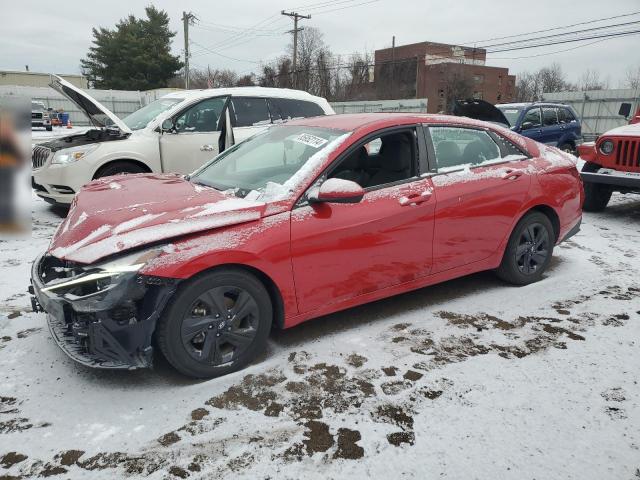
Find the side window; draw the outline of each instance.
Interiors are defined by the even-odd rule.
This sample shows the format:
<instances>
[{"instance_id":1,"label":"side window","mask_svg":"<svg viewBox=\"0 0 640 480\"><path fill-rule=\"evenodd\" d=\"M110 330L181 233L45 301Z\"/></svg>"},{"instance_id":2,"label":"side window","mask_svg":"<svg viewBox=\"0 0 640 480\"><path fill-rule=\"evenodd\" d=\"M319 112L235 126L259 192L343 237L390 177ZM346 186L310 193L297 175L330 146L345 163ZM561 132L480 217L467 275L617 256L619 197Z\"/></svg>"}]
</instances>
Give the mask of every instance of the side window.
<instances>
[{"instance_id":1,"label":"side window","mask_svg":"<svg viewBox=\"0 0 640 480\"><path fill-rule=\"evenodd\" d=\"M267 105L266 99L262 98L238 97L232 97L232 103L236 119L235 126L238 127L246 127L266 125L271 123L269 112Z\"/></svg>"},{"instance_id":2,"label":"side window","mask_svg":"<svg viewBox=\"0 0 640 480\"><path fill-rule=\"evenodd\" d=\"M557 110L555 108L543 107L542 110L543 122L543 126L553 126L558 124Z\"/></svg>"},{"instance_id":3,"label":"side window","mask_svg":"<svg viewBox=\"0 0 640 480\"><path fill-rule=\"evenodd\" d=\"M523 129L534 128L538 128L542 125L540 112L540 108L532 108L526 112L521 124Z\"/></svg>"},{"instance_id":4,"label":"side window","mask_svg":"<svg viewBox=\"0 0 640 480\"><path fill-rule=\"evenodd\" d=\"M218 119L224 106L226 99L225 97L218 97L209 99L202 101L197 104L190 107L179 115L175 121L176 130L180 133L212 132L217 130Z\"/></svg>"},{"instance_id":5,"label":"side window","mask_svg":"<svg viewBox=\"0 0 640 480\"><path fill-rule=\"evenodd\" d=\"M458 169L458 168L475 166L501 159L500 149L487 132L480 130L456 127L430 127L431 136L434 147L438 172L445 172Z\"/></svg>"},{"instance_id":6,"label":"side window","mask_svg":"<svg viewBox=\"0 0 640 480\"><path fill-rule=\"evenodd\" d=\"M312 102L308 101L279 98L271 98L269 101L269 108L271 112L272 120L275 122L297 118L302 118L323 115L325 114L320 106Z\"/></svg>"},{"instance_id":7,"label":"side window","mask_svg":"<svg viewBox=\"0 0 640 480\"><path fill-rule=\"evenodd\" d=\"M339 178L354 181L364 188L369 188L401 181L416 176L417 168L417 140L416 129L412 130L383 134L368 140L366 144L362 144L344 158L330 171L328 178Z\"/></svg>"}]
</instances>

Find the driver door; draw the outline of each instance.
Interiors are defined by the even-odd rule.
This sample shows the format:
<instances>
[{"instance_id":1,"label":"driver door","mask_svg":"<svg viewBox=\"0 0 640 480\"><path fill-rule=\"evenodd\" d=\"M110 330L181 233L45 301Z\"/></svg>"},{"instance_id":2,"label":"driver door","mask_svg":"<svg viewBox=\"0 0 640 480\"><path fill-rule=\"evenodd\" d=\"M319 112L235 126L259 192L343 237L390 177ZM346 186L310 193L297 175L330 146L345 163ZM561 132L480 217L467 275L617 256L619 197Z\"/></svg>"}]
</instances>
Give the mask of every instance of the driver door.
<instances>
[{"instance_id":1,"label":"driver door","mask_svg":"<svg viewBox=\"0 0 640 480\"><path fill-rule=\"evenodd\" d=\"M203 100L188 107L174 117L174 129L170 131L164 131L160 137L160 153L164 172L174 172L184 174L191 173L218 154L218 142L220 134L218 130L218 121L226 101L226 97L217 97Z\"/></svg>"}]
</instances>

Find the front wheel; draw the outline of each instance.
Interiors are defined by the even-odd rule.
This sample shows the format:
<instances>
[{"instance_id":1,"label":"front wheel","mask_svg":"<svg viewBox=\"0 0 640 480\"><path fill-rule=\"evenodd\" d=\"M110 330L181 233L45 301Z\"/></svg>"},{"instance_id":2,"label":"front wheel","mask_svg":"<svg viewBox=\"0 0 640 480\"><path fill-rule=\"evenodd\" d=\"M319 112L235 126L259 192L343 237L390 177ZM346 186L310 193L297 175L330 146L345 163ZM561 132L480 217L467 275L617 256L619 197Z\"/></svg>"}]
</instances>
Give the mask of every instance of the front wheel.
<instances>
[{"instance_id":1,"label":"front wheel","mask_svg":"<svg viewBox=\"0 0 640 480\"><path fill-rule=\"evenodd\" d=\"M211 378L227 374L242 368L264 350L272 322L272 307L269 295L263 284L254 275L239 269L226 269L210 272L181 286L174 299L161 318L157 330L157 338L160 349L171 365L183 374L198 378Z\"/></svg>"},{"instance_id":2,"label":"front wheel","mask_svg":"<svg viewBox=\"0 0 640 480\"><path fill-rule=\"evenodd\" d=\"M547 216L540 212L531 212L524 216L517 224L512 233L504 253L503 259L497 271L497 275L504 281L517 285L525 285L539 281L550 262L552 257L555 236L553 227Z\"/></svg>"},{"instance_id":3,"label":"front wheel","mask_svg":"<svg viewBox=\"0 0 640 480\"><path fill-rule=\"evenodd\" d=\"M612 189L606 185L588 182L584 182L585 202L584 200L583 210L591 212L599 212L604 210L608 204L612 195ZM582 169L583 172L596 172L602 167L594 163L586 162Z\"/></svg>"},{"instance_id":4,"label":"front wheel","mask_svg":"<svg viewBox=\"0 0 640 480\"><path fill-rule=\"evenodd\" d=\"M94 179L111 176L123 174L131 174L142 173L147 171L139 165L135 163L128 161L115 161L104 166L95 174Z\"/></svg>"}]
</instances>

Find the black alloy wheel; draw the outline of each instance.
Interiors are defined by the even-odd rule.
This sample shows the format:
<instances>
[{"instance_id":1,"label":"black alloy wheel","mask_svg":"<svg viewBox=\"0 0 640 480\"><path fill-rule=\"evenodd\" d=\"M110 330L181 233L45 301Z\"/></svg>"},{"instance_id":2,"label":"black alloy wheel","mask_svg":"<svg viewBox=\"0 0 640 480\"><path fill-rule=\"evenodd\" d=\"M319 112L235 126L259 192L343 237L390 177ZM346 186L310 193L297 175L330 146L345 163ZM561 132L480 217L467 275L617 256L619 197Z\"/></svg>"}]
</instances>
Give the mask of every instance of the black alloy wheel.
<instances>
[{"instance_id":1,"label":"black alloy wheel","mask_svg":"<svg viewBox=\"0 0 640 480\"><path fill-rule=\"evenodd\" d=\"M190 280L183 282L159 320L155 334L158 346L168 361L175 369L188 376L199 378L211 378L227 374L240 369L250 362L265 349L273 318L273 309L270 296L264 284L255 276L244 269L233 267L223 267L198 275Z\"/></svg>"},{"instance_id":2,"label":"black alloy wheel","mask_svg":"<svg viewBox=\"0 0 640 480\"><path fill-rule=\"evenodd\" d=\"M546 264L549 253L549 233L545 227L539 223L532 223L522 230L518 246L515 252L515 261L519 271L525 275L531 275L535 273L537 269Z\"/></svg>"},{"instance_id":3,"label":"black alloy wheel","mask_svg":"<svg viewBox=\"0 0 640 480\"><path fill-rule=\"evenodd\" d=\"M556 237L554 229L549 218L540 211L531 211L519 221L512 232L506 247L501 264L496 271L497 275L503 280L514 285L525 285L536 282L541 279L551 260Z\"/></svg>"},{"instance_id":4,"label":"black alloy wheel","mask_svg":"<svg viewBox=\"0 0 640 480\"><path fill-rule=\"evenodd\" d=\"M257 334L259 319L258 306L255 299L246 290L231 286L220 286L207 291L198 297L182 319L181 332L182 343L189 355L198 362L213 366L220 366L233 361L245 352Z\"/></svg>"}]
</instances>

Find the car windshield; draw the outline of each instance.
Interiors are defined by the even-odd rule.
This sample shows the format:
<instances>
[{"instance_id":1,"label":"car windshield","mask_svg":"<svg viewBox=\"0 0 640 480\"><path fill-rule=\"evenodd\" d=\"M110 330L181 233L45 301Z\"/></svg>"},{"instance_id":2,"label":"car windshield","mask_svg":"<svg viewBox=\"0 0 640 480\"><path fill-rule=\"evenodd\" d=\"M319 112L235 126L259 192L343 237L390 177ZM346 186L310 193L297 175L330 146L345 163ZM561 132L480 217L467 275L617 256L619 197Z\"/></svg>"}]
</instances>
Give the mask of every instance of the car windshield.
<instances>
[{"instance_id":1,"label":"car windshield","mask_svg":"<svg viewBox=\"0 0 640 480\"><path fill-rule=\"evenodd\" d=\"M138 130L146 127L148 123L155 119L158 115L184 100L183 98L161 98L137 110L123 119L123 122L132 130Z\"/></svg>"},{"instance_id":2,"label":"car windshield","mask_svg":"<svg viewBox=\"0 0 640 480\"><path fill-rule=\"evenodd\" d=\"M508 121L511 126L515 126L522 110L522 107L503 106L497 105L497 107L504 115Z\"/></svg>"},{"instance_id":3,"label":"car windshield","mask_svg":"<svg viewBox=\"0 0 640 480\"><path fill-rule=\"evenodd\" d=\"M299 183L317 171L328 156L350 133L345 131L304 126L283 125L274 127L234 146L217 157L192 175L191 180L243 198L265 201L275 201L287 198Z\"/></svg>"}]
</instances>

